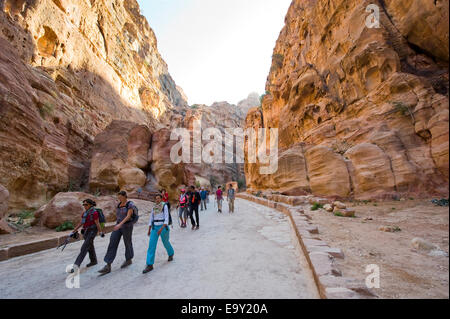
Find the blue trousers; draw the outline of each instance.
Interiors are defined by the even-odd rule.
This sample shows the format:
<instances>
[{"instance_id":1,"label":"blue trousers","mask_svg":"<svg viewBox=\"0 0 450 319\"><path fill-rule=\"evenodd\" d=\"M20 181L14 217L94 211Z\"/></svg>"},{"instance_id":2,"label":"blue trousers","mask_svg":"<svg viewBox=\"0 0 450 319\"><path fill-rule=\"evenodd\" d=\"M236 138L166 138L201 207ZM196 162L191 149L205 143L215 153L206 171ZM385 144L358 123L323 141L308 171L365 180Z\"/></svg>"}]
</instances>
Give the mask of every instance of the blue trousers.
<instances>
[{"instance_id":1,"label":"blue trousers","mask_svg":"<svg viewBox=\"0 0 450 319\"><path fill-rule=\"evenodd\" d=\"M161 229L162 225L158 226L153 227L150 235L149 246L147 254L147 265L153 265L155 257L158 240L159 237L158 232ZM169 256L173 256L174 254L174 250L172 246L169 241L169 234L170 232L169 227L162 229L161 236L161 238L164 246Z\"/></svg>"}]
</instances>

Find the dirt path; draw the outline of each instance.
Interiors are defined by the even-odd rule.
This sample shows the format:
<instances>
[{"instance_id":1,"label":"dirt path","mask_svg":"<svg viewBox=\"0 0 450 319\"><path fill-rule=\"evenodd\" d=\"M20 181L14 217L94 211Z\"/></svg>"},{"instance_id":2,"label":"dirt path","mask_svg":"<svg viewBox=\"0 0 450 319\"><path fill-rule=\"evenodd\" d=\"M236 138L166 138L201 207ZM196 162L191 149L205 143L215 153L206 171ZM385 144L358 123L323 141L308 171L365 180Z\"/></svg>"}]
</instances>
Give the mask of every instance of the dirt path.
<instances>
[{"instance_id":1,"label":"dirt path","mask_svg":"<svg viewBox=\"0 0 450 319\"><path fill-rule=\"evenodd\" d=\"M354 203L345 203L356 211L356 218L347 218L335 216L322 210L310 211L310 205L305 208L305 212L311 216L314 224L318 225L321 239L342 249L345 255L345 259L336 259L336 263L342 271L344 276L349 276L364 282L367 275L365 269L367 265L374 264L380 266L380 288L373 291L383 298L393 299L402 298L442 298L447 299L449 295L449 258L444 256L431 256L425 251L419 251L411 246L411 240L416 237L420 237L438 246L447 253L449 248L449 214L448 207L439 207L434 205L428 200L407 200L405 201ZM379 226L400 226L401 232L383 232L379 230Z\"/></svg>"},{"instance_id":2,"label":"dirt path","mask_svg":"<svg viewBox=\"0 0 450 319\"><path fill-rule=\"evenodd\" d=\"M148 244L147 229L148 214L143 215L135 228L133 241L135 253L134 263L127 269L121 271L120 266L124 259L124 248L121 242L112 273L99 278L97 271L103 266L103 262L91 269L84 268L88 258L84 261L81 270L80 283L81 289L66 289L66 266L73 262L81 246L81 242L68 245L64 252L53 249L5 261L0 263L0 298L209 298L317 298L316 293L309 288L312 282L300 265L299 258L291 240L291 234L288 220L283 214L262 206L237 198L235 215L229 215L225 207L225 213L220 215L215 212L213 200L206 212L200 212L200 230L180 229L173 213L175 224L171 232L171 241L175 251L175 260L171 263L167 263L167 255L160 240L158 245L154 272L143 275ZM107 235L104 239L96 238L96 248L99 260L103 259L111 235Z\"/></svg>"}]
</instances>

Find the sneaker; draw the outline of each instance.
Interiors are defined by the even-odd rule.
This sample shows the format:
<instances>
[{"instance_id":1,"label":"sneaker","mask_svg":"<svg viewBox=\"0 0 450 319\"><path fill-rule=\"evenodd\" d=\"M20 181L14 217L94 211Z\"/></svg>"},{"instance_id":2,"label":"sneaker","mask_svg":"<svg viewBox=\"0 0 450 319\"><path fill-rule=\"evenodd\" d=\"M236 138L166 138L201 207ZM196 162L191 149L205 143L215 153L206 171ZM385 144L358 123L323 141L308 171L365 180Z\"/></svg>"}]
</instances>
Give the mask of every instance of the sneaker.
<instances>
[{"instance_id":1,"label":"sneaker","mask_svg":"<svg viewBox=\"0 0 450 319\"><path fill-rule=\"evenodd\" d=\"M197 225L196 228L197 231L199 229L199 225Z\"/></svg>"},{"instance_id":2,"label":"sneaker","mask_svg":"<svg viewBox=\"0 0 450 319\"><path fill-rule=\"evenodd\" d=\"M132 260L131 259L126 261L121 265L121 267L122 269L127 267L132 264Z\"/></svg>"},{"instance_id":3,"label":"sneaker","mask_svg":"<svg viewBox=\"0 0 450 319\"><path fill-rule=\"evenodd\" d=\"M196 227L194 224L192 227L192 229L193 231Z\"/></svg>"},{"instance_id":4,"label":"sneaker","mask_svg":"<svg viewBox=\"0 0 450 319\"><path fill-rule=\"evenodd\" d=\"M98 272L102 274L106 274L111 272L111 266L112 265L108 264L104 266L105 267L98 271Z\"/></svg>"},{"instance_id":5,"label":"sneaker","mask_svg":"<svg viewBox=\"0 0 450 319\"><path fill-rule=\"evenodd\" d=\"M169 255L168 262L174 261L173 260L174 255L170 256Z\"/></svg>"},{"instance_id":6,"label":"sneaker","mask_svg":"<svg viewBox=\"0 0 450 319\"><path fill-rule=\"evenodd\" d=\"M98 264L98 262L96 261L93 262L92 260L90 263L85 266L88 267L88 268L94 266Z\"/></svg>"},{"instance_id":7,"label":"sneaker","mask_svg":"<svg viewBox=\"0 0 450 319\"><path fill-rule=\"evenodd\" d=\"M145 274L153 270L153 265L147 265L145 269L143 270L143 274Z\"/></svg>"}]
</instances>

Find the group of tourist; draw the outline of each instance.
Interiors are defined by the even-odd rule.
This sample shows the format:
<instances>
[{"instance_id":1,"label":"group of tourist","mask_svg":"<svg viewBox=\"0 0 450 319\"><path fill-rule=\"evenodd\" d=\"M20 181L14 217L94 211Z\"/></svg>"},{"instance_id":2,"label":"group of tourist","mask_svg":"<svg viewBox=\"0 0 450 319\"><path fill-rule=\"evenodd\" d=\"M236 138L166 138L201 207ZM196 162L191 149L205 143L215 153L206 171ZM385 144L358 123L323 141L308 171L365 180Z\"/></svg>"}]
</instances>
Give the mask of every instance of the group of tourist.
<instances>
[{"instance_id":1,"label":"group of tourist","mask_svg":"<svg viewBox=\"0 0 450 319\"><path fill-rule=\"evenodd\" d=\"M102 276L111 272L111 266L116 256L119 244L122 237L125 245L125 261L120 268L125 268L132 264L134 254L132 240L133 227L139 218L137 206L128 199L126 191L122 191L117 194L119 202L116 208L116 224L110 237L110 241L104 259L105 265L99 272ZM169 195L167 191L162 189L155 198L155 205L152 209L148 226L149 245L147 253L146 267L143 271L144 274L153 270L157 243L160 236L169 257L168 262L173 261L174 255L174 250L169 240L170 228L171 221ZM74 238L80 228L84 238L83 245L71 271L75 273L75 268L79 268L88 253L90 261L87 267L98 265L94 244L94 240L97 234L104 236L102 229L102 222L104 218L102 211L96 208L96 203L90 199L85 199L82 204L84 209L81 221L69 236ZM181 189L177 207L181 228L187 228L188 216L193 230L198 230L200 226L199 217L199 205L202 211L206 210L209 203L210 191L202 187L199 191L195 186L191 186L188 191ZM229 214L234 213L235 190L231 184L227 192L227 198L229 205ZM215 192L218 213L222 213L223 191L220 185Z\"/></svg>"}]
</instances>

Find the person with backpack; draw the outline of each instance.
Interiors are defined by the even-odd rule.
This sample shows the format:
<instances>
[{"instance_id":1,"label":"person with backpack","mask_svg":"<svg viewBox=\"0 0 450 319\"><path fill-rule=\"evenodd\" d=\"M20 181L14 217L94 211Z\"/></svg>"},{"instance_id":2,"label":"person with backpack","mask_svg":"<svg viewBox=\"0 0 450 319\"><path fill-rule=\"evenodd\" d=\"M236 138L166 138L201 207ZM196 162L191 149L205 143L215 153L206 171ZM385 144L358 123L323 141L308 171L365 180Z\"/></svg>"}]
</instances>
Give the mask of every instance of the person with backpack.
<instances>
[{"instance_id":1,"label":"person with backpack","mask_svg":"<svg viewBox=\"0 0 450 319\"><path fill-rule=\"evenodd\" d=\"M222 213L222 209L223 193L221 187L222 186L218 186L218 188L216 192L215 197L217 204L219 214L220 213Z\"/></svg>"},{"instance_id":2,"label":"person with backpack","mask_svg":"<svg viewBox=\"0 0 450 319\"><path fill-rule=\"evenodd\" d=\"M234 213L234 209L235 195L235 189L234 189L232 184L230 184L227 193L227 199L229 207L229 213Z\"/></svg>"},{"instance_id":3,"label":"person with backpack","mask_svg":"<svg viewBox=\"0 0 450 319\"><path fill-rule=\"evenodd\" d=\"M171 224L170 215L167 203L163 202L161 195L156 195L156 204L152 210L150 216L148 234L150 237L146 263L147 265L143 272L145 274L153 270L154 263L156 250L159 237L161 236L162 241L165 248L168 254L168 261L171 262L174 256L174 249L170 243L169 238L170 230L168 226Z\"/></svg>"},{"instance_id":4,"label":"person with backpack","mask_svg":"<svg viewBox=\"0 0 450 319\"><path fill-rule=\"evenodd\" d=\"M169 200L169 196L168 192L164 189L162 189L160 193L161 193L162 197L162 201L167 204L169 212L170 212L171 208L170 202Z\"/></svg>"},{"instance_id":5,"label":"person with backpack","mask_svg":"<svg viewBox=\"0 0 450 319\"><path fill-rule=\"evenodd\" d=\"M101 210L95 208L96 204L93 200L89 199L85 199L82 205L85 210L82 215L80 222L69 236L72 237L82 226L82 233L84 241L79 254L75 261L74 266L80 268L81 264L88 253L89 255L90 263L86 265L88 268L97 265L97 258L94 245L94 240L98 232L103 238L104 236L102 229L101 222L104 221L104 216ZM72 273L76 270L72 268L71 273Z\"/></svg>"},{"instance_id":6,"label":"person with backpack","mask_svg":"<svg viewBox=\"0 0 450 319\"><path fill-rule=\"evenodd\" d=\"M187 224L187 220L188 210L187 212L188 206L188 197L185 191L185 189L181 189L180 194L179 201L177 206L178 212L178 216L181 222L181 228L186 228Z\"/></svg>"},{"instance_id":7,"label":"person with backpack","mask_svg":"<svg viewBox=\"0 0 450 319\"><path fill-rule=\"evenodd\" d=\"M132 264L132 260L134 255L132 240L133 225L137 222L139 217L137 208L132 201L128 201L127 194L124 190L118 193L119 203L116 210L117 223L110 237L110 242L104 260L106 264L99 272L102 274L106 274L111 272L111 266L116 256L119 243L122 236L125 246L125 261L121 266L121 268L125 268Z\"/></svg>"},{"instance_id":8,"label":"person with backpack","mask_svg":"<svg viewBox=\"0 0 450 319\"><path fill-rule=\"evenodd\" d=\"M203 186L201 192L200 190L201 204L201 211L206 210L207 210L206 202L207 198L207 192Z\"/></svg>"},{"instance_id":9,"label":"person with backpack","mask_svg":"<svg viewBox=\"0 0 450 319\"><path fill-rule=\"evenodd\" d=\"M189 204L189 215L191 222L192 226L192 230L196 229L197 231L199 228L199 211L198 209L201 201L201 197L199 192L196 190L195 186L191 186L190 189L191 189L189 193L188 192ZM194 212L195 214L195 221L194 218Z\"/></svg>"}]
</instances>

